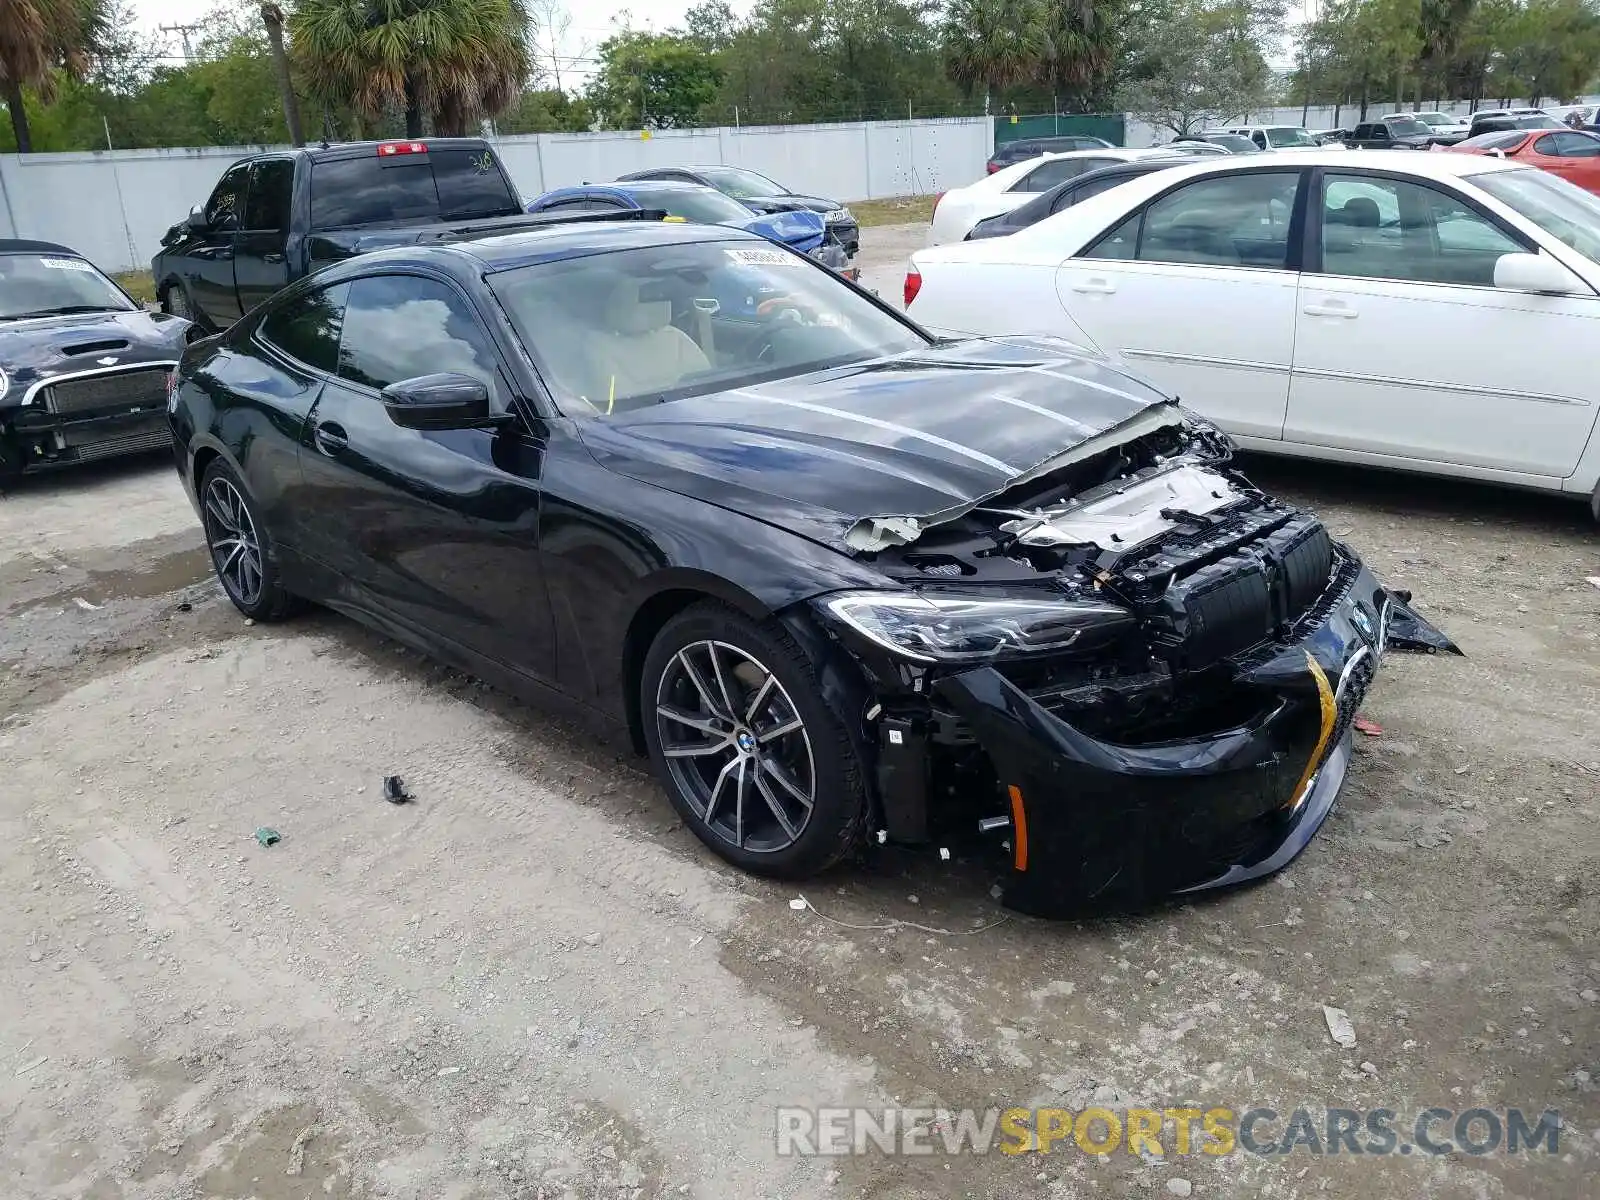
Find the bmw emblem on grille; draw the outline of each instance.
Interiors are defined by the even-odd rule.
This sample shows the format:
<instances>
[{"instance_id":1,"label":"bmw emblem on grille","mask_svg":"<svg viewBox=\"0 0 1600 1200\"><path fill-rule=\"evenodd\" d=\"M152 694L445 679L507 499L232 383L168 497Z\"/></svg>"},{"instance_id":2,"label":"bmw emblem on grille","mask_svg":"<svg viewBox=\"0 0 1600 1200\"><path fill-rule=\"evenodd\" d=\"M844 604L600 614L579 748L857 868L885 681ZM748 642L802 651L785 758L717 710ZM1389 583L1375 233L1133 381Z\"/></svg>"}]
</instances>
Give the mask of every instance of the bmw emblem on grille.
<instances>
[{"instance_id":1,"label":"bmw emblem on grille","mask_svg":"<svg viewBox=\"0 0 1600 1200\"><path fill-rule=\"evenodd\" d=\"M97 365L109 367L117 364L119 360L117 356L106 356L97 360Z\"/></svg>"},{"instance_id":2,"label":"bmw emblem on grille","mask_svg":"<svg viewBox=\"0 0 1600 1200\"><path fill-rule=\"evenodd\" d=\"M1365 609L1359 606L1354 606L1351 611L1351 620L1363 637L1368 643L1373 643L1375 639L1373 624Z\"/></svg>"}]
</instances>

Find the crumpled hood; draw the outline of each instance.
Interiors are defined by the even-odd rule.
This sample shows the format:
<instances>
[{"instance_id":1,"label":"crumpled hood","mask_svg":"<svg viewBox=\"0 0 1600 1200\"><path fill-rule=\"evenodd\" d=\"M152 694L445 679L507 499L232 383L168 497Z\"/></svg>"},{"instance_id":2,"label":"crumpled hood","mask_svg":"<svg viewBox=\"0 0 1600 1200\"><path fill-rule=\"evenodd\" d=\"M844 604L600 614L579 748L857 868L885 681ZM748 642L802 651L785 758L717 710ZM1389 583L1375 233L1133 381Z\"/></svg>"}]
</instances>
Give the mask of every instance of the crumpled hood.
<instances>
[{"instance_id":1,"label":"crumpled hood","mask_svg":"<svg viewBox=\"0 0 1600 1200\"><path fill-rule=\"evenodd\" d=\"M749 218L735 223L739 227L802 252L807 252L820 245L827 227L821 213L807 209L796 209L767 214L752 214Z\"/></svg>"},{"instance_id":2,"label":"crumpled hood","mask_svg":"<svg viewBox=\"0 0 1600 1200\"><path fill-rule=\"evenodd\" d=\"M184 348L188 322L180 318L138 310L76 314L0 322L0 368L9 376L10 386L3 403L10 405L20 404L28 386L48 376L128 366L151 361L177 361Z\"/></svg>"},{"instance_id":3,"label":"crumpled hood","mask_svg":"<svg viewBox=\"0 0 1600 1200\"><path fill-rule=\"evenodd\" d=\"M837 370L662 404L580 424L582 440L601 464L621 474L748 515L846 553L913 540L921 529L960 514L1026 478L1182 419L1175 402L1106 361L1054 338L969 339Z\"/></svg>"}]
</instances>

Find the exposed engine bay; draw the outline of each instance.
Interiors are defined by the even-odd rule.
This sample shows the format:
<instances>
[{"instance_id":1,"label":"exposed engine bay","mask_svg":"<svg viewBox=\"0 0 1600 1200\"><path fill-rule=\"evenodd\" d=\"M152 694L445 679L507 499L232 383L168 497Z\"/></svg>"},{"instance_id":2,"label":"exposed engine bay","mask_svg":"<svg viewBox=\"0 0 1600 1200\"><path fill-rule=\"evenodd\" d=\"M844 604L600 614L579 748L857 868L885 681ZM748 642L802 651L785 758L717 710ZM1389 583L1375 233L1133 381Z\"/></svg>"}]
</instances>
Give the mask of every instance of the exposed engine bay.
<instances>
[{"instance_id":1,"label":"exposed engine bay","mask_svg":"<svg viewBox=\"0 0 1600 1200\"><path fill-rule=\"evenodd\" d=\"M1409 594L1385 590L1315 516L1263 492L1231 465L1231 444L1207 423L1193 421L1156 428L1021 483L949 520L922 528L914 541L870 556L880 570L927 595L1059 596L1062 611L1084 613L1082 633L1041 654L996 656L980 669L961 671L940 665L897 685L879 676L887 736L880 746L880 784L891 836L915 840L949 824L995 831L1015 853L1026 794L1062 792L1082 800L1104 787L1109 805L1048 806L1053 852L1074 863L1089 831L1115 841L1119 795L1150 794L1153 808L1141 818L1162 821L1168 788L1214 789L1213 815L1240 804L1224 822L1238 840L1217 842L1182 804L1172 871L1200 884L1256 870L1319 823L1343 778L1351 723L1385 648L1456 651L1452 643L1408 608ZM1048 884L1027 872L1025 833L1011 885L1045 889L1026 904L1041 912L1067 892L1094 896L1145 885L1131 876L1096 878L1097 864L1117 857L1104 846L1081 860L1082 877ZM1320 778L1324 783L1311 816L1296 816ZM919 797L931 785L946 801L924 807ZM977 811L959 797L993 797Z\"/></svg>"}]
</instances>

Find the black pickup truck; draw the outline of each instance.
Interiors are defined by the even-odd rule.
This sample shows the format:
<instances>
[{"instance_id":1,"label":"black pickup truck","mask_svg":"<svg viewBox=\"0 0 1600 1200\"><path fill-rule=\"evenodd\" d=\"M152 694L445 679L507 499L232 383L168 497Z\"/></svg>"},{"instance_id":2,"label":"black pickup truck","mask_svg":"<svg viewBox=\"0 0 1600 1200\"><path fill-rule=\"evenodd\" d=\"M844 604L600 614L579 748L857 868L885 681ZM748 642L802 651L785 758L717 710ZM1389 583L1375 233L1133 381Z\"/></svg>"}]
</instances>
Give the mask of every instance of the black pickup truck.
<instances>
[{"instance_id":1,"label":"black pickup truck","mask_svg":"<svg viewBox=\"0 0 1600 1200\"><path fill-rule=\"evenodd\" d=\"M1428 149L1437 136L1425 123L1407 116L1393 116L1377 121L1359 124L1345 141L1346 146L1355 149Z\"/></svg>"},{"instance_id":2,"label":"black pickup truck","mask_svg":"<svg viewBox=\"0 0 1600 1200\"><path fill-rule=\"evenodd\" d=\"M550 219L528 216L498 157L483 139L351 143L261 154L229 166L206 202L169 229L151 266L162 310L192 320L208 333L222 329L289 283L330 262L381 248L549 223Z\"/></svg>"}]
</instances>

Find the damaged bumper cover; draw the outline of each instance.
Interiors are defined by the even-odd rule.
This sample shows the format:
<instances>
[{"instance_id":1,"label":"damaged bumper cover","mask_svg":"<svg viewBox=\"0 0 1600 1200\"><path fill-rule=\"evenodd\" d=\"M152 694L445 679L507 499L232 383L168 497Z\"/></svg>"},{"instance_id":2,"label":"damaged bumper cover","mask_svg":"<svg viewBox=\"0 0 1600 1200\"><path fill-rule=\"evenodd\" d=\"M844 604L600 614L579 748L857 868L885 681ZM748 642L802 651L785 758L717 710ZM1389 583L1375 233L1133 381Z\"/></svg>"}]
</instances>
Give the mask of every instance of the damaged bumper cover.
<instances>
[{"instance_id":1,"label":"damaged bumper cover","mask_svg":"<svg viewBox=\"0 0 1600 1200\"><path fill-rule=\"evenodd\" d=\"M934 692L958 713L992 763L1010 803L1010 867L1003 887L1007 906L1039 916L1061 916L1090 907L1143 905L1172 895L1209 890L1262 878L1286 866L1304 849L1329 813L1342 787L1351 755L1353 720L1387 649L1460 651L1408 606L1408 594L1388 591L1352 555L1346 573L1291 638L1255 648L1228 663L1235 685L1262 693L1258 715L1236 727L1196 739L1123 746L1100 740L1076 728L987 665L936 681Z\"/></svg>"}]
</instances>

